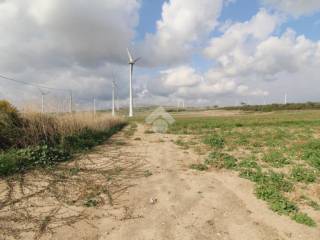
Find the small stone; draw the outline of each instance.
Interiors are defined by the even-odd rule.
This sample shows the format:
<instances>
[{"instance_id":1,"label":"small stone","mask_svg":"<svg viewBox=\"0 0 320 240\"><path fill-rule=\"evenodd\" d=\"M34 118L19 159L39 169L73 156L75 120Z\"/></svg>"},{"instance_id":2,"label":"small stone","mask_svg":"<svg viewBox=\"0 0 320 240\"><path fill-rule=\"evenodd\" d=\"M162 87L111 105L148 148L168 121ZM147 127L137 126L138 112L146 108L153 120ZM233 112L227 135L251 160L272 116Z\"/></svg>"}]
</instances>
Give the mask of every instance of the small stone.
<instances>
[{"instance_id":1,"label":"small stone","mask_svg":"<svg viewBox=\"0 0 320 240\"><path fill-rule=\"evenodd\" d=\"M157 198L152 198L154 197L150 198L150 202L149 200L150 204L154 204L157 203Z\"/></svg>"}]
</instances>

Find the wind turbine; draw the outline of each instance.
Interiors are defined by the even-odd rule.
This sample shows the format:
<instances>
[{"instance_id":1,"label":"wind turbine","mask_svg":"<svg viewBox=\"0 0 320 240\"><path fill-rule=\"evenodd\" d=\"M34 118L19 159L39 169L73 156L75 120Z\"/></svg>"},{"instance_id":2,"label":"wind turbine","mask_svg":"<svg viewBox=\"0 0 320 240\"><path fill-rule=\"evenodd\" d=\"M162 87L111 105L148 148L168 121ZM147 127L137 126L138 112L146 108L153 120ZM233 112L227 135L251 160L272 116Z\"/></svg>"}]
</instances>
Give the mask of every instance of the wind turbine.
<instances>
[{"instance_id":1,"label":"wind turbine","mask_svg":"<svg viewBox=\"0 0 320 240\"><path fill-rule=\"evenodd\" d=\"M114 80L112 82L112 116L115 116L115 90L116 84Z\"/></svg>"},{"instance_id":2,"label":"wind turbine","mask_svg":"<svg viewBox=\"0 0 320 240\"><path fill-rule=\"evenodd\" d=\"M41 94L41 112L44 113L44 98L48 93L49 95L49 91L46 92L44 91L40 88L38 88Z\"/></svg>"},{"instance_id":3,"label":"wind turbine","mask_svg":"<svg viewBox=\"0 0 320 240\"><path fill-rule=\"evenodd\" d=\"M129 117L133 117L133 104L132 87L132 82L133 68L136 63L136 62L140 60L140 58L138 58L134 59L131 54L128 48L127 49L128 56L129 58L129 62L128 62L130 66L130 78L129 89L130 87L129 96Z\"/></svg>"},{"instance_id":4,"label":"wind turbine","mask_svg":"<svg viewBox=\"0 0 320 240\"><path fill-rule=\"evenodd\" d=\"M284 105L285 104L287 104L287 93L285 93Z\"/></svg>"}]
</instances>

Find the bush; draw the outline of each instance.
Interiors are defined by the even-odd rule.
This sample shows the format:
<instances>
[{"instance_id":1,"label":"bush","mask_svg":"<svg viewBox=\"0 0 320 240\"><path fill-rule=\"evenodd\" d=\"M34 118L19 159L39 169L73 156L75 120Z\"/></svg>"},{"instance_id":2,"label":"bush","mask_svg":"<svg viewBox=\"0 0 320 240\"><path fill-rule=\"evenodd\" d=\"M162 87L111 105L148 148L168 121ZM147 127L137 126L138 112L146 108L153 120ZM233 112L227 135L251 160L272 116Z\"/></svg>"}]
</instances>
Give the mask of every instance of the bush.
<instances>
[{"instance_id":1,"label":"bush","mask_svg":"<svg viewBox=\"0 0 320 240\"><path fill-rule=\"evenodd\" d=\"M23 122L18 113L17 109L10 104L9 102L5 101L0 101L0 150L9 148L15 146L17 142L17 139L21 137L21 130L22 122Z\"/></svg>"}]
</instances>

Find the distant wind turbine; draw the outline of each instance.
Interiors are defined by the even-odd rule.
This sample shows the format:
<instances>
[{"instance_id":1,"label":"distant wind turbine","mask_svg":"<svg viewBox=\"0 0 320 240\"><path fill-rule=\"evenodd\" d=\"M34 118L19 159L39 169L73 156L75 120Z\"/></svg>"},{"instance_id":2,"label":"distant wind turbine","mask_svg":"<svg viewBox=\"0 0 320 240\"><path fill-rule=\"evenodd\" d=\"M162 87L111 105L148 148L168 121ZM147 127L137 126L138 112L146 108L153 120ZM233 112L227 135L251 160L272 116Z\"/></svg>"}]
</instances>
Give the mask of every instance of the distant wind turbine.
<instances>
[{"instance_id":1,"label":"distant wind turbine","mask_svg":"<svg viewBox=\"0 0 320 240\"><path fill-rule=\"evenodd\" d=\"M133 104L132 87L132 82L133 68L136 63L136 62L140 60L140 58L138 58L134 59L131 54L128 48L127 49L128 56L129 58L129 62L128 62L130 66L130 81L129 86L130 90L129 95L129 117L133 117Z\"/></svg>"},{"instance_id":2,"label":"distant wind turbine","mask_svg":"<svg viewBox=\"0 0 320 240\"><path fill-rule=\"evenodd\" d=\"M287 104L287 93L285 93L284 104Z\"/></svg>"},{"instance_id":3,"label":"distant wind turbine","mask_svg":"<svg viewBox=\"0 0 320 240\"><path fill-rule=\"evenodd\" d=\"M45 92L47 91L43 91L40 87L39 90L41 94L41 112L44 113L44 97L49 94L49 91Z\"/></svg>"},{"instance_id":4,"label":"distant wind turbine","mask_svg":"<svg viewBox=\"0 0 320 240\"><path fill-rule=\"evenodd\" d=\"M115 116L115 92L116 84L114 80L112 82L112 116Z\"/></svg>"}]
</instances>

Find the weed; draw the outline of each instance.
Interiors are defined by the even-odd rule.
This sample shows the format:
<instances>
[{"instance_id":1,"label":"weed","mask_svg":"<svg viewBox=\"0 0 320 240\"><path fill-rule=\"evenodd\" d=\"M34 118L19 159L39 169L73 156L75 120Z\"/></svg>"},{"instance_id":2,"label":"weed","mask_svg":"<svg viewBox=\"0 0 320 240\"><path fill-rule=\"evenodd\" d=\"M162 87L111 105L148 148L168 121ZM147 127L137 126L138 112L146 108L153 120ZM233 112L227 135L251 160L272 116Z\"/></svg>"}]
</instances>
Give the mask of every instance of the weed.
<instances>
[{"instance_id":1,"label":"weed","mask_svg":"<svg viewBox=\"0 0 320 240\"><path fill-rule=\"evenodd\" d=\"M265 162L269 163L272 167L276 167L277 168L282 167L290 163L290 161L284 157L282 152L278 151L271 151L271 152L264 154L263 158L262 158Z\"/></svg>"},{"instance_id":2,"label":"weed","mask_svg":"<svg viewBox=\"0 0 320 240\"><path fill-rule=\"evenodd\" d=\"M175 141L175 144L181 147L183 148L181 149L188 149L189 148L188 143L183 141L182 139L179 139Z\"/></svg>"},{"instance_id":3,"label":"weed","mask_svg":"<svg viewBox=\"0 0 320 240\"><path fill-rule=\"evenodd\" d=\"M198 164L191 164L190 167L192 169L202 171L208 170L208 167L204 164L200 164L202 163Z\"/></svg>"},{"instance_id":4,"label":"weed","mask_svg":"<svg viewBox=\"0 0 320 240\"><path fill-rule=\"evenodd\" d=\"M315 227L316 225L315 221L306 214L304 213L297 213L292 216L292 219L298 223L306 225L311 227Z\"/></svg>"},{"instance_id":5,"label":"weed","mask_svg":"<svg viewBox=\"0 0 320 240\"><path fill-rule=\"evenodd\" d=\"M206 136L203 141L206 144L212 147L219 148L223 148L225 144L224 140L221 136L217 135L208 135L210 136Z\"/></svg>"},{"instance_id":6,"label":"weed","mask_svg":"<svg viewBox=\"0 0 320 240\"><path fill-rule=\"evenodd\" d=\"M144 177L148 177L153 175L151 171L147 170L145 170L144 173Z\"/></svg>"},{"instance_id":7,"label":"weed","mask_svg":"<svg viewBox=\"0 0 320 240\"><path fill-rule=\"evenodd\" d=\"M295 181L300 182L310 183L315 182L316 178L315 172L311 170L304 168L300 166L295 166L291 171L291 176Z\"/></svg>"},{"instance_id":8,"label":"weed","mask_svg":"<svg viewBox=\"0 0 320 240\"><path fill-rule=\"evenodd\" d=\"M313 140L309 142L303 146L303 150L302 159L307 161L310 165L320 170L320 140Z\"/></svg>"},{"instance_id":9,"label":"weed","mask_svg":"<svg viewBox=\"0 0 320 240\"><path fill-rule=\"evenodd\" d=\"M84 206L89 207L96 207L98 204L98 200L94 198L87 198L84 203Z\"/></svg>"},{"instance_id":10,"label":"weed","mask_svg":"<svg viewBox=\"0 0 320 240\"><path fill-rule=\"evenodd\" d=\"M230 155L226 153L218 152L211 152L208 157L205 161L205 164L213 166L217 168L221 168L232 169L236 167L237 165L237 159Z\"/></svg>"}]
</instances>

